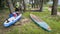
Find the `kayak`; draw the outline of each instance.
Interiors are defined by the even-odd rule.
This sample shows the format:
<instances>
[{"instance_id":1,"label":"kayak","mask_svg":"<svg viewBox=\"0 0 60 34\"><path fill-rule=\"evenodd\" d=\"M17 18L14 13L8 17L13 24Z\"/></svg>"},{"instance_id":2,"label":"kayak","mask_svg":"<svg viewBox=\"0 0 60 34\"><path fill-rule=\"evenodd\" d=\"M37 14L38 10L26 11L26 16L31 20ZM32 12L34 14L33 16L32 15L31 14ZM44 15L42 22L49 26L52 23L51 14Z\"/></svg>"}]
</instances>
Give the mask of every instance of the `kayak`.
<instances>
[{"instance_id":1,"label":"kayak","mask_svg":"<svg viewBox=\"0 0 60 34\"><path fill-rule=\"evenodd\" d=\"M51 31L51 29L46 22L43 21L36 16L32 14L30 14L30 18L37 24L44 29L48 31Z\"/></svg>"},{"instance_id":2,"label":"kayak","mask_svg":"<svg viewBox=\"0 0 60 34\"><path fill-rule=\"evenodd\" d=\"M7 19L3 24L4 27L8 27L14 24L19 20L21 19L22 15L22 14L17 15L19 16L14 17L14 16Z\"/></svg>"}]
</instances>

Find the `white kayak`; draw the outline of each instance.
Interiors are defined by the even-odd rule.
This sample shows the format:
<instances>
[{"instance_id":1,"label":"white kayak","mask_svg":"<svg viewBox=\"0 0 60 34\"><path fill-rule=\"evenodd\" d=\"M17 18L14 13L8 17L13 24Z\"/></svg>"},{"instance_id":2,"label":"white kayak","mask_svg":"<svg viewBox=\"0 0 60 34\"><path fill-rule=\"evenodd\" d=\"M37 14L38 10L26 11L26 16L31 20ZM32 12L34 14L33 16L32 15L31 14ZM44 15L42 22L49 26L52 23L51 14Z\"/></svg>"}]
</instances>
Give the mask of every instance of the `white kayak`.
<instances>
[{"instance_id":1,"label":"white kayak","mask_svg":"<svg viewBox=\"0 0 60 34\"><path fill-rule=\"evenodd\" d=\"M3 25L5 26L3 27L8 27L14 24L19 20L21 19L22 15L22 14L18 15L17 17L13 17L9 18L5 21ZM8 20L8 21L7 22L7 20Z\"/></svg>"},{"instance_id":2,"label":"white kayak","mask_svg":"<svg viewBox=\"0 0 60 34\"><path fill-rule=\"evenodd\" d=\"M46 22L43 21L36 16L32 14L30 14L31 19L37 24L44 29L48 31L51 31L51 29Z\"/></svg>"}]
</instances>

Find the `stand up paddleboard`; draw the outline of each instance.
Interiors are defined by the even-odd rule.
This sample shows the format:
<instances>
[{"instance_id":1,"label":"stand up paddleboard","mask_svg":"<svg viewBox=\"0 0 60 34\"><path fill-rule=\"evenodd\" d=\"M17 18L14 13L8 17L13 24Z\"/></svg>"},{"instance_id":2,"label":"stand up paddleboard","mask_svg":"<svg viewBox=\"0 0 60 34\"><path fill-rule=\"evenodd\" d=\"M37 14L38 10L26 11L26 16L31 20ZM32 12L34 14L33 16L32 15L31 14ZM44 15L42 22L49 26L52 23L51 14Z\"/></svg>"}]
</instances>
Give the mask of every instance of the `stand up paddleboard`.
<instances>
[{"instance_id":1,"label":"stand up paddleboard","mask_svg":"<svg viewBox=\"0 0 60 34\"><path fill-rule=\"evenodd\" d=\"M31 19L37 24L44 29L48 31L51 31L51 29L46 22L43 21L36 16L32 14L30 14Z\"/></svg>"}]
</instances>

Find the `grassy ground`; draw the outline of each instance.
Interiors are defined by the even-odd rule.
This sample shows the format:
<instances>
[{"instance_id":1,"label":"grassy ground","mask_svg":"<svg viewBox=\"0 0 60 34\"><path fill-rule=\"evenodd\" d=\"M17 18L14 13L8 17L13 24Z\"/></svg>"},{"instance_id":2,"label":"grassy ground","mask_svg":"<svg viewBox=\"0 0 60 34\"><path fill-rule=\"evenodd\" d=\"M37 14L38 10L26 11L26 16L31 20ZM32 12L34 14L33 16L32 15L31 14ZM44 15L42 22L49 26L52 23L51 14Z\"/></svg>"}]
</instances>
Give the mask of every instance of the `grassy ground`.
<instances>
[{"instance_id":1,"label":"grassy ground","mask_svg":"<svg viewBox=\"0 0 60 34\"><path fill-rule=\"evenodd\" d=\"M40 27L35 24L32 20L29 22L25 23L22 25L14 25L8 28L4 28L3 25L4 20L7 18L9 13L7 9L6 13L5 10L2 12L0 11L1 12L0 15L0 34L60 34L60 20L59 22L60 18L59 16L51 16L49 11L38 12L27 12L23 13L22 19L23 18L31 19L29 18L29 14L31 13L39 17L44 21L51 27L52 31L50 32L44 30ZM20 22L20 21L19 20L19 22ZM18 22L17 21L17 23L18 23Z\"/></svg>"},{"instance_id":2,"label":"grassy ground","mask_svg":"<svg viewBox=\"0 0 60 34\"><path fill-rule=\"evenodd\" d=\"M58 11L60 12L60 7L58 7Z\"/></svg>"}]
</instances>

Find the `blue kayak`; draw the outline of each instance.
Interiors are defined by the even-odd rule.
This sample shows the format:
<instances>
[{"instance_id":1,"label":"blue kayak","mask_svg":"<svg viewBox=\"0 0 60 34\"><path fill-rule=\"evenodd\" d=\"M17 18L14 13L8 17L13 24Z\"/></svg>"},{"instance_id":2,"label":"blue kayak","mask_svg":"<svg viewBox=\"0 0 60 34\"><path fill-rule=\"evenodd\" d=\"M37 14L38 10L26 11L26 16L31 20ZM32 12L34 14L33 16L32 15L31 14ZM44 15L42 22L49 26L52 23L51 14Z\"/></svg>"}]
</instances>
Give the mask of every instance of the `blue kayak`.
<instances>
[{"instance_id":1,"label":"blue kayak","mask_svg":"<svg viewBox=\"0 0 60 34\"><path fill-rule=\"evenodd\" d=\"M3 25L5 26L3 27L8 27L14 24L19 20L21 19L22 15L21 13L20 15L16 16L18 17L11 16L13 17L8 18L8 21L6 20Z\"/></svg>"},{"instance_id":2,"label":"blue kayak","mask_svg":"<svg viewBox=\"0 0 60 34\"><path fill-rule=\"evenodd\" d=\"M46 22L43 21L36 16L32 14L30 14L31 19L37 24L44 29L48 31L51 31L51 29Z\"/></svg>"}]
</instances>

